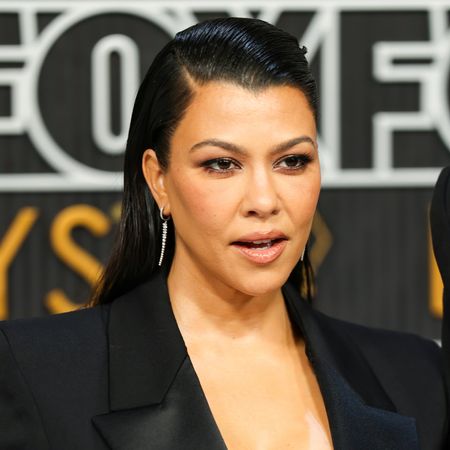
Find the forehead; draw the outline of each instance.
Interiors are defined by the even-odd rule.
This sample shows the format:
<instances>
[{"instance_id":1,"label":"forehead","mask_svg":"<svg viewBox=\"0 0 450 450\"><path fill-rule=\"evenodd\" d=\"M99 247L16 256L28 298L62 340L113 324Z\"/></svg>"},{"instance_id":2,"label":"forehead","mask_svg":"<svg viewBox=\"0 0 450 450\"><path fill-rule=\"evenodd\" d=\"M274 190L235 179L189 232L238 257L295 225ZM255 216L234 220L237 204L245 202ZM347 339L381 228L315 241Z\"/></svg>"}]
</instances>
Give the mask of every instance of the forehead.
<instances>
[{"instance_id":1,"label":"forehead","mask_svg":"<svg viewBox=\"0 0 450 450\"><path fill-rule=\"evenodd\" d=\"M211 82L195 88L193 98L182 119L174 132L172 143L175 148L181 144L195 144L195 140L214 138L229 139L238 143L247 144L251 141L261 142L265 140L275 144L277 140L285 140L301 134L310 136L314 141L316 137L316 130L314 116L306 97L300 89L289 86L271 86L258 91L252 91L228 82Z\"/></svg>"}]
</instances>

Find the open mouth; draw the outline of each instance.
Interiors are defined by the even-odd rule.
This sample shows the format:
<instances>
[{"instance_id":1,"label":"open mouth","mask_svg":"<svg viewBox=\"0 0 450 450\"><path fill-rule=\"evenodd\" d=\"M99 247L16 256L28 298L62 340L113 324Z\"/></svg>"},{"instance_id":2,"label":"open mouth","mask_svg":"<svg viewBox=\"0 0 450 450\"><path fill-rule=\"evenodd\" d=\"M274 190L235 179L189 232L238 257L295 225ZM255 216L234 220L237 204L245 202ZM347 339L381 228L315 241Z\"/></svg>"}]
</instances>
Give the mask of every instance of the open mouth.
<instances>
[{"instance_id":1,"label":"open mouth","mask_svg":"<svg viewBox=\"0 0 450 450\"><path fill-rule=\"evenodd\" d=\"M286 239L282 238L278 238L276 239L271 239L252 241L239 241L233 242L233 245L237 245L253 249L258 249L262 250L271 248L274 245Z\"/></svg>"},{"instance_id":2,"label":"open mouth","mask_svg":"<svg viewBox=\"0 0 450 450\"><path fill-rule=\"evenodd\" d=\"M271 263L277 259L283 252L287 244L287 238L283 237L279 237L281 238L247 241L236 241L231 244L237 250L240 255L244 257L249 261L258 265Z\"/></svg>"}]
</instances>

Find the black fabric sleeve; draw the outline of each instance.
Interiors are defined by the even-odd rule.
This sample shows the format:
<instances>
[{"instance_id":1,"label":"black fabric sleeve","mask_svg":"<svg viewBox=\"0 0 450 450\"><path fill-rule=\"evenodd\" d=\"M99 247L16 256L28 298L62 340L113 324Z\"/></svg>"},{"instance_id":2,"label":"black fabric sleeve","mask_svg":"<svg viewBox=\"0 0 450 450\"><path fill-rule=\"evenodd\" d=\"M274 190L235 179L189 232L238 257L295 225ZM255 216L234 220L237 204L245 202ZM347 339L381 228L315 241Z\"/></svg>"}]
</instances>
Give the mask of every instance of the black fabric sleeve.
<instances>
[{"instance_id":1,"label":"black fabric sleeve","mask_svg":"<svg viewBox=\"0 0 450 450\"><path fill-rule=\"evenodd\" d=\"M6 336L2 329L0 329L0 450L49 450L49 444L44 432L38 410L24 378L16 362Z\"/></svg>"}]
</instances>

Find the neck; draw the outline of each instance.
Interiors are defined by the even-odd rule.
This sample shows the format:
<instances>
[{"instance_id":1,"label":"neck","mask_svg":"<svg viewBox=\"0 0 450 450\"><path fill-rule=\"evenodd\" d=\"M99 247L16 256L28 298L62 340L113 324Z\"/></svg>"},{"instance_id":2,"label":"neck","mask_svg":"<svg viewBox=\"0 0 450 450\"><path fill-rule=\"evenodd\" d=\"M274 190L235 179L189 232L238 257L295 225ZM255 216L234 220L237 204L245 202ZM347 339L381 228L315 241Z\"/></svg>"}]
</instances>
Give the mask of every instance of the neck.
<instances>
[{"instance_id":1,"label":"neck","mask_svg":"<svg viewBox=\"0 0 450 450\"><path fill-rule=\"evenodd\" d=\"M284 347L294 343L295 338L287 312L281 288L259 295L250 295L239 291L222 281L212 277L208 274L196 269L194 265L180 264L175 257L167 281L172 309L185 341L208 342L219 341L225 345L249 345L264 342L272 347Z\"/></svg>"}]
</instances>

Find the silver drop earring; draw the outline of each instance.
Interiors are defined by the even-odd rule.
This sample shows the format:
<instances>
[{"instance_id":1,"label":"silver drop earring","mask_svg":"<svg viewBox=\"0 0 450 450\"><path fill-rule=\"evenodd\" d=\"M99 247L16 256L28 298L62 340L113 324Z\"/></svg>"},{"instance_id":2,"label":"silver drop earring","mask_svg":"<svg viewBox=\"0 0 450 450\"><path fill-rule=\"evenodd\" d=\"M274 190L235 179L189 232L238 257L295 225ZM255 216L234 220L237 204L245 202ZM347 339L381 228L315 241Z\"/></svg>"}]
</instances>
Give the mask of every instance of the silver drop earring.
<instances>
[{"instance_id":1,"label":"silver drop earring","mask_svg":"<svg viewBox=\"0 0 450 450\"><path fill-rule=\"evenodd\" d=\"M302 253L300 260L303 262L304 258L305 250L306 250L306 246L305 246Z\"/></svg>"},{"instance_id":2,"label":"silver drop earring","mask_svg":"<svg viewBox=\"0 0 450 450\"><path fill-rule=\"evenodd\" d=\"M168 227L167 223L170 217L165 218L163 214L164 208L165 207L161 207L160 210L160 217L162 221L162 241L160 258L157 266L161 266L162 264L163 259L166 245L167 235L167 229Z\"/></svg>"}]
</instances>

